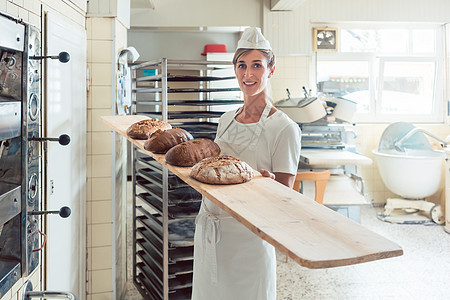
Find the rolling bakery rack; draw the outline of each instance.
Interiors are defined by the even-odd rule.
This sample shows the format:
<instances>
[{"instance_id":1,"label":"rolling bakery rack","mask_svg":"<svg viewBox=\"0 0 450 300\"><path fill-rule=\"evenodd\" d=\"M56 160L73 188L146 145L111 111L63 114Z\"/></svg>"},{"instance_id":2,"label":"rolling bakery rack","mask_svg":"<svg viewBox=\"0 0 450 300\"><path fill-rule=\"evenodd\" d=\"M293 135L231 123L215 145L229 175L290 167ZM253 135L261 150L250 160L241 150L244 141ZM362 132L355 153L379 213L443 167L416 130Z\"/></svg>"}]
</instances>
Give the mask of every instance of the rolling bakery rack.
<instances>
[{"instance_id":1,"label":"rolling bakery rack","mask_svg":"<svg viewBox=\"0 0 450 300\"><path fill-rule=\"evenodd\" d=\"M195 218L200 207L202 195L183 181L138 147L133 145L132 157L133 213L133 281L140 293L147 299L190 299L192 288L193 254L193 240L195 225ZM180 127L190 132L195 139L201 137L214 139L217 127L217 120L232 105L239 105L244 102L238 96L240 91L235 80L231 62L215 61L197 61L171 60L163 58L132 66L132 113L168 122L174 127Z\"/></svg>"}]
</instances>

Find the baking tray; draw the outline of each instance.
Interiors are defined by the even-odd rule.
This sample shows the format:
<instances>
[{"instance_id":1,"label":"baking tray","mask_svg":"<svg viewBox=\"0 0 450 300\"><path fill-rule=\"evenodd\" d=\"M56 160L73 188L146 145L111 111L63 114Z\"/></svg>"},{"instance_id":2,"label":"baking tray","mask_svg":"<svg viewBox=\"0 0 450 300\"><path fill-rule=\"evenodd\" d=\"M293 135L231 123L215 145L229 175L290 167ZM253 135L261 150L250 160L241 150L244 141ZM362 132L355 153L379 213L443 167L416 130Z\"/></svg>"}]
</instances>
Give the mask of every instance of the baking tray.
<instances>
[{"instance_id":1,"label":"baking tray","mask_svg":"<svg viewBox=\"0 0 450 300\"><path fill-rule=\"evenodd\" d=\"M193 260L193 246L189 246L187 247L182 247L170 248L169 246L168 253L169 263L188 260ZM136 240L137 244L145 251L151 252L159 259L163 259L162 251L162 247L157 247L143 238L141 238Z\"/></svg>"},{"instance_id":2,"label":"baking tray","mask_svg":"<svg viewBox=\"0 0 450 300\"><path fill-rule=\"evenodd\" d=\"M151 168L142 168L137 171L137 175L162 188L162 183L163 179L161 173ZM168 175L168 188L170 189L174 189L184 187L184 188L189 187L189 185L179 178L173 174Z\"/></svg>"},{"instance_id":3,"label":"baking tray","mask_svg":"<svg viewBox=\"0 0 450 300\"><path fill-rule=\"evenodd\" d=\"M141 263L137 265L139 271L140 268L141 273L138 273L135 283L144 298L151 297L150 299L163 299L163 295L161 295L160 291L156 288L149 278L147 278L144 272L141 268L145 267L146 266L142 263Z\"/></svg>"},{"instance_id":4,"label":"baking tray","mask_svg":"<svg viewBox=\"0 0 450 300\"><path fill-rule=\"evenodd\" d=\"M218 118L225 112L209 111L174 111L166 113L168 114L168 118L169 120L180 119L188 119L209 118ZM140 114L146 115L152 118L161 119L162 117L162 112L140 112Z\"/></svg>"},{"instance_id":5,"label":"baking tray","mask_svg":"<svg viewBox=\"0 0 450 300\"><path fill-rule=\"evenodd\" d=\"M145 288L152 297L151 299L163 299L162 295L163 293L162 284L155 284L155 276L151 272L148 266L143 263L138 263L137 267L141 272L137 275L139 283L144 285ZM180 278L169 279L169 299L183 299L190 300L191 295L192 291L192 275L182 275L186 277Z\"/></svg>"},{"instance_id":6,"label":"baking tray","mask_svg":"<svg viewBox=\"0 0 450 300\"><path fill-rule=\"evenodd\" d=\"M229 80L236 79L236 77L234 76L223 77L213 76L195 76L191 75L187 76L181 75L171 75L170 72L167 76L167 81L172 82L189 82L208 81L212 81ZM149 82L162 81L160 80L162 79L157 76L145 76L137 78L136 77L136 82L142 82L146 81Z\"/></svg>"},{"instance_id":7,"label":"baking tray","mask_svg":"<svg viewBox=\"0 0 450 300\"><path fill-rule=\"evenodd\" d=\"M168 214L170 218L191 218L195 217L198 213L199 209L200 209L201 201L197 201L195 202L189 202L183 203L183 202L175 204L171 203L168 204ZM160 200L153 196L148 193L141 193L136 196L157 211L162 215L163 204Z\"/></svg>"},{"instance_id":8,"label":"baking tray","mask_svg":"<svg viewBox=\"0 0 450 300\"><path fill-rule=\"evenodd\" d=\"M137 251L137 255L145 265L149 267L149 272L145 272L151 277L155 277L157 282L162 285L163 271L162 260L158 261L154 259L143 250ZM168 269L169 273L168 275L169 279L174 279L182 275L192 274L193 270L193 260L188 260L186 261L182 261L175 263L168 264ZM176 287L175 282L171 287ZM177 283L175 280L176 284L179 284L179 279ZM183 276L184 279L187 276Z\"/></svg>"},{"instance_id":9,"label":"baking tray","mask_svg":"<svg viewBox=\"0 0 450 300\"><path fill-rule=\"evenodd\" d=\"M168 219L168 237L169 241L174 242L174 241L181 242L189 242L193 241L195 228L195 218L187 218L185 219ZM137 209L145 215L143 215L136 218L147 228L158 234L159 238L161 239L163 238L162 221L162 216L159 214L151 214L141 207Z\"/></svg>"},{"instance_id":10,"label":"baking tray","mask_svg":"<svg viewBox=\"0 0 450 300\"><path fill-rule=\"evenodd\" d=\"M201 201L202 195L197 191L190 187L180 188L176 189L168 190L168 203L178 204L184 202L192 202ZM151 195L161 201L163 201L163 195L162 197L163 189L157 185L150 183L147 179L140 177L136 178L137 185L143 189Z\"/></svg>"},{"instance_id":11,"label":"baking tray","mask_svg":"<svg viewBox=\"0 0 450 300\"><path fill-rule=\"evenodd\" d=\"M144 152L139 148L138 149L137 154L138 152L137 158L136 156L137 161L156 172L162 173L162 165L155 160L146 153ZM174 175L173 173L169 171L169 175L171 176Z\"/></svg>"}]
</instances>

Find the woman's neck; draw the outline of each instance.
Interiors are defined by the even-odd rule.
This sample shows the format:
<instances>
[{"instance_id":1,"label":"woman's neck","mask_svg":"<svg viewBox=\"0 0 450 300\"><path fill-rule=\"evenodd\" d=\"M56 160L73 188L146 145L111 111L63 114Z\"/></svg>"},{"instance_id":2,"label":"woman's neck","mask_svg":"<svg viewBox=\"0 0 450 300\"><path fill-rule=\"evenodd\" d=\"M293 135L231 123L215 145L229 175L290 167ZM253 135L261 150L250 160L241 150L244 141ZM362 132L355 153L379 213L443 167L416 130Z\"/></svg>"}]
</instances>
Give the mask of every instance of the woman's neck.
<instances>
[{"instance_id":1,"label":"woman's neck","mask_svg":"<svg viewBox=\"0 0 450 300\"><path fill-rule=\"evenodd\" d=\"M244 97L244 105L241 109L238 114L235 118L238 122L243 123L253 123L258 122L266 106L269 102L266 98L264 94L253 97Z\"/></svg>"}]
</instances>

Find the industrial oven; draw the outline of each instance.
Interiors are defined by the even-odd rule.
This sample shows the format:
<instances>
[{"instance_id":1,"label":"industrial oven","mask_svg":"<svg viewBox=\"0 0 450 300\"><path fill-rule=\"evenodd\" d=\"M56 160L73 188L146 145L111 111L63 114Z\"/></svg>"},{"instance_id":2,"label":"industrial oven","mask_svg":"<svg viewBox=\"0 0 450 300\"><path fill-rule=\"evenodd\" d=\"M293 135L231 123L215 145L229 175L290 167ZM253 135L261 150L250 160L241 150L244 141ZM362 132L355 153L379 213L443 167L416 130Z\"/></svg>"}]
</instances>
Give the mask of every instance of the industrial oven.
<instances>
[{"instance_id":1,"label":"industrial oven","mask_svg":"<svg viewBox=\"0 0 450 300\"><path fill-rule=\"evenodd\" d=\"M42 211L43 205L43 169L42 160L43 148L48 140L56 140L63 144L69 144L70 138L66 135L54 139L42 137L43 127L41 104L42 98L42 59L47 57L41 55L41 34L38 28L7 15L0 14L0 26L1 30L0 39L0 298L21 278L29 275L38 267L40 259L40 252L45 242L44 234L41 230L42 224L40 216L53 212ZM67 217L70 213L70 209L66 207L59 212L61 216ZM30 298L40 296L30 293L24 294ZM69 60L67 56L60 61ZM27 290L33 289L27 285Z\"/></svg>"}]
</instances>

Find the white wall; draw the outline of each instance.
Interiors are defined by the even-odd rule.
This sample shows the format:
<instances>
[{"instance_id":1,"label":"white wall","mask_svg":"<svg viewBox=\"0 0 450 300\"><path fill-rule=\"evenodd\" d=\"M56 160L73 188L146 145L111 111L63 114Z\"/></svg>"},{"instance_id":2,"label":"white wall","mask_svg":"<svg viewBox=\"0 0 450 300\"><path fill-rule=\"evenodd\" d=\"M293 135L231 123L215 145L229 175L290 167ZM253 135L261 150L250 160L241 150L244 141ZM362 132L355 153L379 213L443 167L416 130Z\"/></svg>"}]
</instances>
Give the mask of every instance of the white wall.
<instances>
[{"instance_id":1,"label":"white wall","mask_svg":"<svg viewBox=\"0 0 450 300\"><path fill-rule=\"evenodd\" d=\"M424 0L375 0L307 0L299 7L293 11L283 12L272 12L269 8L270 0L262 0L264 3L264 34L269 39L274 50L279 55L297 55L306 54L311 55L312 51L311 40L313 23L319 23L346 22L420 22L445 23L450 21L450 1L434 0L422 1Z\"/></svg>"},{"instance_id":2,"label":"white wall","mask_svg":"<svg viewBox=\"0 0 450 300\"><path fill-rule=\"evenodd\" d=\"M240 32L228 32L186 31L163 31L139 29L132 29L128 31L128 45L135 47L140 54L139 61L144 61L162 58L163 57L173 59L205 60L205 56L200 55L204 49L204 45L209 44L225 44L228 52L234 52L240 37Z\"/></svg>"},{"instance_id":3,"label":"white wall","mask_svg":"<svg viewBox=\"0 0 450 300\"><path fill-rule=\"evenodd\" d=\"M262 23L262 0L207 0L189 0L153 1L155 4L155 9L147 8L133 8L133 4L140 1L132 0L131 19L131 27L187 27L210 26L256 26L261 27Z\"/></svg>"}]
</instances>

